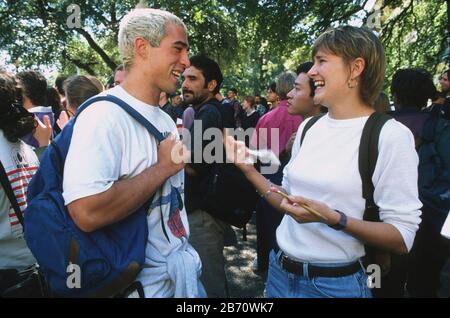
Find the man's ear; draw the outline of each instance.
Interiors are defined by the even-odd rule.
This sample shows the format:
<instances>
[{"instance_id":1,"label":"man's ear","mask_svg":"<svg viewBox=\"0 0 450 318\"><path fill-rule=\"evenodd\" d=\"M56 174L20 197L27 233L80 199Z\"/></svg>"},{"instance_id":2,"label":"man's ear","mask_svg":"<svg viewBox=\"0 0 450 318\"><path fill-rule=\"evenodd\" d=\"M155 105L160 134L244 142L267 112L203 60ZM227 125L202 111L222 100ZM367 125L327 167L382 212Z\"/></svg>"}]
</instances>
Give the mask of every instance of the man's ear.
<instances>
[{"instance_id":1,"label":"man's ear","mask_svg":"<svg viewBox=\"0 0 450 318\"><path fill-rule=\"evenodd\" d=\"M134 51L136 56L142 59L146 59L148 56L148 51L149 47L151 47L148 41L140 37L136 37L134 41Z\"/></svg>"},{"instance_id":2,"label":"man's ear","mask_svg":"<svg viewBox=\"0 0 450 318\"><path fill-rule=\"evenodd\" d=\"M208 83L207 87L210 92L214 92L214 91L217 86L217 82L216 80L212 80Z\"/></svg>"}]
</instances>

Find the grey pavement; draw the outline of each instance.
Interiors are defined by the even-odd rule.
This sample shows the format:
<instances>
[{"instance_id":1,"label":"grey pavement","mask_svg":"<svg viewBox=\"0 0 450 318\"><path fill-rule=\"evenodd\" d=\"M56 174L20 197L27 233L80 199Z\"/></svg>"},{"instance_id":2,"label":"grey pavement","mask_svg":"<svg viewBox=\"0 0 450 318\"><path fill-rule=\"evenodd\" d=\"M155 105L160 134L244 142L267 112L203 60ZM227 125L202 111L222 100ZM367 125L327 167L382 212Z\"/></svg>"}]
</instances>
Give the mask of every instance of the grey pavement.
<instances>
[{"instance_id":1,"label":"grey pavement","mask_svg":"<svg viewBox=\"0 0 450 318\"><path fill-rule=\"evenodd\" d=\"M253 217L251 221L247 224L247 241L243 241L243 229L233 228L237 237L237 245L233 246L225 247L224 253L226 260L226 271L229 293L229 297L234 298L259 298L263 297L265 288L263 279L258 275L253 272L252 267L253 260L256 255L256 232L255 217Z\"/></svg>"}]
</instances>

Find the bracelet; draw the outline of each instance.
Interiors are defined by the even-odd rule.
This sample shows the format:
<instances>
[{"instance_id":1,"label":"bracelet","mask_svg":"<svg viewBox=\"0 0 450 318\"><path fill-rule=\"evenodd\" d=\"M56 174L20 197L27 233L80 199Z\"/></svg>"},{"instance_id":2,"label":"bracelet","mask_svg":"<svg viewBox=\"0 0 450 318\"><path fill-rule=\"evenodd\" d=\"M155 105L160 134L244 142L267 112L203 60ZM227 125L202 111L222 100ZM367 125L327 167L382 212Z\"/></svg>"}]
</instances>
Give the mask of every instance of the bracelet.
<instances>
[{"instance_id":1,"label":"bracelet","mask_svg":"<svg viewBox=\"0 0 450 318\"><path fill-rule=\"evenodd\" d=\"M261 197L266 199L267 197L271 192L270 188L269 190L268 190L262 195L261 196Z\"/></svg>"},{"instance_id":2,"label":"bracelet","mask_svg":"<svg viewBox=\"0 0 450 318\"><path fill-rule=\"evenodd\" d=\"M271 190L272 186L270 182L269 184L269 189L263 194L260 193L260 196L263 198L267 198L267 197L271 192Z\"/></svg>"}]
</instances>

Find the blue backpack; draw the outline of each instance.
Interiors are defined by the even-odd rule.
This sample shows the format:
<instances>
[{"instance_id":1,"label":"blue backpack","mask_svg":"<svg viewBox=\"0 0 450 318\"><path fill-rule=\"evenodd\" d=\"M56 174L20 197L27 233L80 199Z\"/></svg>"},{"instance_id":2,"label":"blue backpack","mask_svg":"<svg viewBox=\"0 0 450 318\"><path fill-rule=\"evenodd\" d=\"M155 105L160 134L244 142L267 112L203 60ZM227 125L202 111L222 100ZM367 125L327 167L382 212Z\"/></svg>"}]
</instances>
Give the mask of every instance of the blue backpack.
<instances>
[{"instance_id":1,"label":"blue backpack","mask_svg":"<svg viewBox=\"0 0 450 318\"><path fill-rule=\"evenodd\" d=\"M426 122L420 140L418 147L419 163L419 178L418 182L420 199L425 207L432 208L428 211L433 214L431 218L433 224L439 232L450 210L450 122L441 118L431 116Z\"/></svg>"},{"instance_id":2,"label":"blue backpack","mask_svg":"<svg viewBox=\"0 0 450 318\"><path fill-rule=\"evenodd\" d=\"M92 104L99 101L108 101L117 104L141 124L160 142L164 139L163 135L137 111L120 99L111 95L93 97L81 105L74 119L70 121L48 148L43 155L39 169L31 181L28 188L28 206L25 212L25 238L30 249L38 262L41 271L45 277L53 294L63 297L109 297L122 292L133 282L140 271L145 259L145 249L148 235L147 216L147 211L152 199L124 220L90 233L82 232L72 220L65 205L62 194L64 164L69 148L75 122L80 113ZM78 265L82 285L73 288L72 274L77 272L71 264Z\"/></svg>"}]
</instances>

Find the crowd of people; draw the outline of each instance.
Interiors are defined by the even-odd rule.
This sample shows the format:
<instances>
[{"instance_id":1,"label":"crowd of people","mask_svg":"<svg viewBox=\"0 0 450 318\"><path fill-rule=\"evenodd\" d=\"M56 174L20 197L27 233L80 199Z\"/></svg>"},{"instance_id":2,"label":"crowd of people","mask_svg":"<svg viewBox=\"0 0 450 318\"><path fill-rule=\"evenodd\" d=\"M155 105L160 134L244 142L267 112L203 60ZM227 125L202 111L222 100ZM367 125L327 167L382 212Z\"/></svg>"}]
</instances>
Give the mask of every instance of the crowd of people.
<instances>
[{"instance_id":1,"label":"crowd of people","mask_svg":"<svg viewBox=\"0 0 450 318\"><path fill-rule=\"evenodd\" d=\"M213 148L212 155L236 167L260 195L254 202L252 211L256 214L257 252L252 268L266 280L266 296L287 298L354 297L437 297L442 269L449 256L449 243L439 233L450 209L450 69L441 74L439 93L430 73L424 69L410 68L397 70L391 79L385 79L386 57L380 39L368 29L349 26L336 27L321 34L312 48L312 61L302 61L295 71L284 72L267 86L266 97L245 94L240 100L237 88L227 89L225 98L221 93L223 78L219 63L204 55L188 56L189 43L185 24L172 13L154 9L134 9L121 20L118 43L123 64L118 67L106 87L96 77L88 75L58 76L53 88L39 71L28 70L13 75L0 70L0 175L3 179L0 195L0 294L4 297L27 296L65 296L52 285L54 272L34 241L33 231L34 213L51 211L34 211L33 200L49 189L39 189L32 179L40 169L57 164L49 154L64 142L70 145L64 154L59 191L64 201L65 224L40 234L39 243L73 226L83 234L65 245L66 252L57 253L49 239L47 255L71 255L82 250L84 238L96 243L95 234L113 227L117 230L144 207L145 236L139 269L134 276L115 284L111 297L229 297L225 269L224 246L237 240L232 226L204 206L205 197L219 175L216 168L220 162L211 161L205 154ZM261 161L249 160L254 150L269 149L280 162L271 174L264 170ZM367 264L381 265L381 287L370 288ZM106 285L101 278L94 282L81 281L90 292ZM84 108L79 107L94 96L108 97ZM389 81L392 101L381 91L385 81ZM51 261L69 266L68 260L62 257ZM117 99L131 107L134 115L118 104ZM229 133L245 131L243 140ZM369 172L362 169L364 158L369 161ZM223 133L209 137L211 128ZM119 260L131 265L136 258ZM27 200L27 192L33 192L33 199Z\"/></svg>"}]
</instances>

